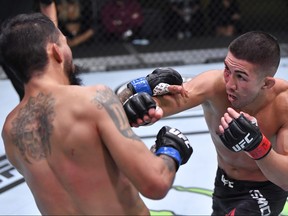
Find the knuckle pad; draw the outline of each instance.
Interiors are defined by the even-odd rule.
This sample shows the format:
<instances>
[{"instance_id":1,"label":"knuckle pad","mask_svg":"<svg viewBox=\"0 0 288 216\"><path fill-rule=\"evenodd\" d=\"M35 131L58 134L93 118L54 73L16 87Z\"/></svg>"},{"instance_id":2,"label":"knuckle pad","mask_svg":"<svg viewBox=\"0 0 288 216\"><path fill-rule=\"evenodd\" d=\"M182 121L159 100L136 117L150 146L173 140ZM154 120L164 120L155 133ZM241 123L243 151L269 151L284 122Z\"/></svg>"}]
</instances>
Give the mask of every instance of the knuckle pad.
<instances>
[{"instance_id":1,"label":"knuckle pad","mask_svg":"<svg viewBox=\"0 0 288 216\"><path fill-rule=\"evenodd\" d=\"M130 103L129 102L124 105L124 110L126 114L128 119L129 119L129 122L136 122L137 118L137 115L133 108L132 108Z\"/></svg>"},{"instance_id":2,"label":"knuckle pad","mask_svg":"<svg viewBox=\"0 0 288 216\"><path fill-rule=\"evenodd\" d=\"M175 70L171 68L157 68L150 74L146 77L151 87L151 89L153 89L160 83L166 83L172 85L181 85L183 82L182 76Z\"/></svg>"},{"instance_id":3,"label":"knuckle pad","mask_svg":"<svg viewBox=\"0 0 288 216\"><path fill-rule=\"evenodd\" d=\"M143 97L144 94L141 93L140 94L136 94L131 97L123 106L125 112L130 122L136 123L137 119L138 118L142 118L146 113L147 115L148 111L149 108L146 103L144 98ZM147 93L144 93L146 94L149 96L151 96Z\"/></svg>"},{"instance_id":4,"label":"knuckle pad","mask_svg":"<svg viewBox=\"0 0 288 216\"><path fill-rule=\"evenodd\" d=\"M148 109L152 108L156 108L156 104L152 97L148 94L144 94L146 95L143 95L143 100Z\"/></svg>"},{"instance_id":5,"label":"knuckle pad","mask_svg":"<svg viewBox=\"0 0 288 216\"><path fill-rule=\"evenodd\" d=\"M225 141L228 143L234 142L236 138L234 136L231 132L232 131L228 128L224 130L224 133L223 138L225 138Z\"/></svg>"},{"instance_id":6,"label":"knuckle pad","mask_svg":"<svg viewBox=\"0 0 288 216\"><path fill-rule=\"evenodd\" d=\"M229 127L230 133L231 133L233 137L237 137L237 136L245 134L243 131L243 124L240 123L240 125L238 120L233 120L229 123Z\"/></svg>"},{"instance_id":7,"label":"knuckle pad","mask_svg":"<svg viewBox=\"0 0 288 216\"><path fill-rule=\"evenodd\" d=\"M237 118L237 122L243 130L244 128L245 130L246 131L252 133L256 133L260 132L260 129L254 124L250 121L249 121L242 113L238 119Z\"/></svg>"}]
</instances>

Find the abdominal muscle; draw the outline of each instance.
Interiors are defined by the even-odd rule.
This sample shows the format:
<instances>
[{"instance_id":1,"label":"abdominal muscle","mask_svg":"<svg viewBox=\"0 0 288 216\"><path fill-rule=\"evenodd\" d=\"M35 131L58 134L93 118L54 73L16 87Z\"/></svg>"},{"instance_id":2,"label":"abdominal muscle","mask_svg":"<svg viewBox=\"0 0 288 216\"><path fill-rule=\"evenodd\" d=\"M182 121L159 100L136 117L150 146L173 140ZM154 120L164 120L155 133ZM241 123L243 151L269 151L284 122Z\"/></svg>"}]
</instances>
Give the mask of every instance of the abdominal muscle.
<instances>
[{"instance_id":1,"label":"abdominal muscle","mask_svg":"<svg viewBox=\"0 0 288 216\"><path fill-rule=\"evenodd\" d=\"M209 128L210 134L214 144L217 154L218 166L225 171L228 177L232 178L236 180L257 181L267 181L267 178L263 174L257 165L254 159L250 158L244 151L238 152L234 152L226 147L222 142L219 137L219 133L218 129L220 122L219 120L225 111L219 112L215 112L211 111L211 106L204 106L205 114L205 119Z\"/></svg>"},{"instance_id":2,"label":"abdominal muscle","mask_svg":"<svg viewBox=\"0 0 288 216\"><path fill-rule=\"evenodd\" d=\"M240 152L236 153L232 152L227 152L231 150L222 149L221 147L217 148L217 154L218 166L222 169L224 170L228 177L229 177L236 180L255 181L267 181L267 179L263 174L253 159L252 159L244 152Z\"/></svg>"}]
</instances>

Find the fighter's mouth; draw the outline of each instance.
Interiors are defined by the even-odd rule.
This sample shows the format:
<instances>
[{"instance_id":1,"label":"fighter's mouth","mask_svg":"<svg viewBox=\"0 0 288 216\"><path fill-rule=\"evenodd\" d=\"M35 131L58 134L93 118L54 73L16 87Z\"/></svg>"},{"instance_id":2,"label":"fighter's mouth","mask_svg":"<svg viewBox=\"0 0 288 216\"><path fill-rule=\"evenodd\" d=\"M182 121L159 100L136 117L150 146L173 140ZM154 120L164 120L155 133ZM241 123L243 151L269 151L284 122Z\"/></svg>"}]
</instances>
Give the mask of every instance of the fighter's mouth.
<instances>
[{"instance_id":1,"label":"fighter's mouth","mask_svg":"<svg viewBox=\"0 0 288 216\"><path fill-rule=\"evenodd\" d=\"M229 94L228 95L228 100L231 102L235 101L237 98L236 96Z\"/></svg>"}]
</instances>

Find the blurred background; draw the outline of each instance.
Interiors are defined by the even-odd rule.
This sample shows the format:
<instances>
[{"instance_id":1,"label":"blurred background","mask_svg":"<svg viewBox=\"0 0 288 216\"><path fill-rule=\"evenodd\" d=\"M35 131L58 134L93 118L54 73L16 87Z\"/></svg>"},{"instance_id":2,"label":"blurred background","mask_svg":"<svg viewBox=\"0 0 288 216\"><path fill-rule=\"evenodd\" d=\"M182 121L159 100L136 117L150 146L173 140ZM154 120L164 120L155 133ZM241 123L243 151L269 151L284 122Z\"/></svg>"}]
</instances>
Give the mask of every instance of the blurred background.
<instances>
[{"instance_id":1,"label":"blurred background","mask_svg":"<svg viewBox=\"0 0 288 216\"><path fill-rule=\"evenodd\" d=\"M287 35L288 29L288 0L174 0L56 0L59 26L68 39L69 44L72 49L76 63L84 67L85 72L108 71L169 66L186 65L204 63L219 62L223 60L226 54L228 44L238 35L251 30L262 30L270 33L277 37L280 43L283 57L288 56L288 39Z\"/></svg>"}]
</instances>

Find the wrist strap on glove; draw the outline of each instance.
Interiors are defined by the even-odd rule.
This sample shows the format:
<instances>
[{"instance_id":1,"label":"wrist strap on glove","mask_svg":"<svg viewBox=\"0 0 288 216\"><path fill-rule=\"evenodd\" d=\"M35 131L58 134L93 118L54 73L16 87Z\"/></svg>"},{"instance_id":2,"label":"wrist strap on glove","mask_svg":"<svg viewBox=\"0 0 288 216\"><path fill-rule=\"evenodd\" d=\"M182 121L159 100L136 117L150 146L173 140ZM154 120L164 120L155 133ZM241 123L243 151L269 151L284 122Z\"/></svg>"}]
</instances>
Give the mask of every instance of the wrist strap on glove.
<instances>
[{"instance_id":1,"label":"wrist strap on glove","mask_svg":"<svg viewBox=\"0 0 288 216\"><path fill-rule=\"evenodd\" d=\"M254 149L250 151L245 152L252 158L252 159L257 160L261 159L267 155L270 151L272 147L270 142L263 134L263 137L261 143Z\"/></svg>"},{"instance_id":2,"label":"wrist strap on glove","mask_svg":"<svg viewBox=\"0 0 288 216\"><path fill-rule=\"evenodd\" d=\"M129 85L132 85L133 93L133 94L141 92L145 92L152 96L152 91L148 82L146 78L144 77L143 77L133 80L128 84L128 88L131 89L131 87L129 87Z\"/></svg>"},{"instance_id":3,"label":"wrist strap on glove","mask_svg":"<svg viewBox=\"0 0 288 216\"><path fill-rule=\"evenodd\" d=\"M180 166L182 161L179 151L178 152L175 148L171 147L163 146L164 147L160 147L155 153L157 156L161 154L164 154L168 156L173 158L175 160L176 164L176 171L178 170L179 166Z\"/></svg>"}]
</instances>

